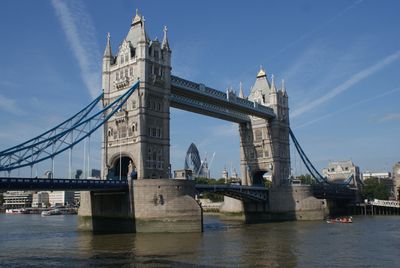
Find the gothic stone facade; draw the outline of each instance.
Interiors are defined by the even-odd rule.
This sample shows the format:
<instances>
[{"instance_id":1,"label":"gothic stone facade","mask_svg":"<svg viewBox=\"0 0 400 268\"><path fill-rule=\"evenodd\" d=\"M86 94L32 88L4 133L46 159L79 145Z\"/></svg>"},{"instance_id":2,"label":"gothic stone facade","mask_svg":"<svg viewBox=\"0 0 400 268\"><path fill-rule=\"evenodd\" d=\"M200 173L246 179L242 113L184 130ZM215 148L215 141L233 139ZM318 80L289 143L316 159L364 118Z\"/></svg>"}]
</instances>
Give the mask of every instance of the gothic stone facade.
<instances>
[{"instance_id":1,"label":"gothic stone facade","mask_svg":"<svg viewBox=\"0 0 400 268\"><path fill-rule=\"evenodd\" d=\"M250 124L240 124L239 127L241 142L240 141L241 153L241 164L242 184L247 185L261 185L263 182L263 175L267 173L272 179L273 186L278 186L284 184L287 180L290 174L290 158L289 135L289 114L288 99L283 80L280 91L276 89L273 75L271 84L267 78L265 71L261 67L248 99L252 101L257 105L264 105L270 107L274 110L276 116L274 119L268 120L252 117ZM242 91L239 96L243 96Z\"/></svg>"},{"instance_id":2,"label":"gothic stone facade","mask_svg":"<svg viewBox=\"0 0 400 268\"><path fill-rule=\"evenodd\" d=\"M131 96L121 109L104 126L102 150L102 177L110 179L125 179L129 176L134 176L138 179L153 178L168 178L170 174L169 166L170 160L170 135L169 131L170 121L169 107L171 62L171 52L167 38L167 29L164 27L164 37L161 43L156 39L151 41L148 37L145 30L145 19L137 13L131 23L130 29L126 37L122 42L116 55L112 53L110 42L110 36L107 37L107 44L103 58L102 86L104 91L104 106L110 103L126 91L136 82L140 79L140 86Z\"/></svg>"}]
</instances>

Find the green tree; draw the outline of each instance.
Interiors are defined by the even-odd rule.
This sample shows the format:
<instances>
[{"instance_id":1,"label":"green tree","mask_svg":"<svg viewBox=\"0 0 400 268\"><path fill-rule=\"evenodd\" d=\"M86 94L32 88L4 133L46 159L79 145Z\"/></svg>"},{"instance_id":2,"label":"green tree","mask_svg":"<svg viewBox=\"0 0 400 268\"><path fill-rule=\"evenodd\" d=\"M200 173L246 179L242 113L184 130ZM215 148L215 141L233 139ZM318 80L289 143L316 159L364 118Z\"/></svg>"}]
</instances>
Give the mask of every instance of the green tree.
<instances>
[{"instance_id":1,"label":"green tree","mask_svg":"<svg viewBox=\"0 0 400 268\"><path fill-rule=\"evenodd\" d=\"M380 182L377 178L369 178L364 181L364 185L362 190L362 194L364 198L366 198L370 200L375 199L388 200L389 196L390 196L390 192L389 190L384 183Z\"/></svg>"},{"instance_id":2,"label":"green tree","mask_svg":"<svg viewBox=\"0 0 400 268\"><path fill-rule=\"evenodd\" d=\"M272 184L272 182L270 180L264 179L263 182L265 188L271 188Z\"/></svg>"},{"instance_id":3,"label":"green tree","mask_svg":"<svg viewBox=\"0 0 400 268\"><path fill-rule=\"evenodd\" d=\"M0 193L0 205L3 205L4 201L3 193Z\"/></svg>"},{"instance_id":4,"label":"green tree","mask_svg":"<svg viewBox=\"0 0 400 268\"><path fill-rule=\"evenodd\" d=\"M305 174L307 175L302 175L295 177L301 181L301 184L307 185L311 185L315 183L315 182L311 176L310 174Z\"/></svg>"},{"instance_id":5,"label":"green tree","mask_svg":"<svg viewBox=\"0 0 400 268\"><path fill-rule=\"evenodd\" d=\"M218 179L211 179L203 177L198 177L196 178L195 179L195 183L198 184L216 185L217 184L225 184L225 179L221 178L217 180ZM203 198L205 198L209 199L213 202L222 202L223 200L223 195L214 193L212 192L206 192L202 194Z\"/></svg>"}]
</instances>

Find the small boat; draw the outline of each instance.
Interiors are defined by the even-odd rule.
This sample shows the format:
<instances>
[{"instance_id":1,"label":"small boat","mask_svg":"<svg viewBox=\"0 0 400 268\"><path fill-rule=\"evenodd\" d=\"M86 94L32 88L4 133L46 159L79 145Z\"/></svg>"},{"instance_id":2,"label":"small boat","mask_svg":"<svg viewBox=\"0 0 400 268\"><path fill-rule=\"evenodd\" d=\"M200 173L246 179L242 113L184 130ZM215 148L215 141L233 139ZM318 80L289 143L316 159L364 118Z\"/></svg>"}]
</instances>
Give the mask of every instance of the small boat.
<instances>
[{"instance_id":1,"label":"small boat","mask_svg":"<svg viewBox=\"0 0 400 268\"><path fill-rule=\"evenodd\" d=\"M61 210L57 209L51 209L53 210L43 211L42 210L41 216L47 216L62 215L64 214Z\"/></svg>"},{"instance_id":2,"label":"small boat","mask_svg":"<svg viewBox=\"0 0 400 268\"><path fill-rule=\"evenodd\" d=\"M342 217L331 219L327 219L326 222L330 224L331 223L353 223L351 215L350 217Z\"/></svg>"},{"instance_id":3,"label":"small boat","mask_svg":"<svg viewBox=\"0 0 400 268\"><path fill-rule=\"evenodd\" d=\"M29 211L23 208L21 209L6 209L5 213L8 214L29 214Z\"/></svg>"}]
</instances>

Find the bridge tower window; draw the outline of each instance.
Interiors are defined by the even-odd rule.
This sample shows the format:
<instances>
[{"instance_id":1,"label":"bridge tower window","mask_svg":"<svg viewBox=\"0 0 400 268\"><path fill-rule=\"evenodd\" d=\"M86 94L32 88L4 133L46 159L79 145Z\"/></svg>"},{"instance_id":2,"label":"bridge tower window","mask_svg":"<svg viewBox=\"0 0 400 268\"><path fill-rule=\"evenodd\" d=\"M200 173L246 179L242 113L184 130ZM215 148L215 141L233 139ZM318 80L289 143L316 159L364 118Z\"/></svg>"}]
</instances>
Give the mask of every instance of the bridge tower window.
<instances>
[{"instance_id":1,"label":"bridge tower window","mask_svg":"<svg viewBox=\"0 0 400 268\"><path fill-rule=\"evenodd\" d=\"M129 72L131 77L132 75L133 77L133 67L130 67Z\"/></svg>"},{"instance_id":2,"label":"bridge tower window","mask_svg":"<svg viewBox=\"0 0 400 268\"><path fill-rule=\"evenodd\" d=\"M122 65L124 62L124 57L125 56L121 55L121 61L120 61Z\"/></svg>"},{"instance_id":3,"label":"bridge tower window","mask_svg":"<svg viewBox=\"0 0 400 268\"><path fill-rule=\"evenodd\" d=\"M125 62L128 62L129 60L129 55L127 53L125 56Z\"/></svg>"},{"instance_id":4,"label":"bridge tower window","mask_svg":"<svg viewBox=\"0 0 400 268\"><path fill-rule=\"evenodd\" d=\"M128 77L128 69L125 69L125 77Z\"/></svg>"},{"instance_id":5,"label":"bridge tower window","mask_svg":"<svg viewBox=\"0 0 400 268\"><path fill-rule=\"evenodd\" d=\"M119 73L117 71L116 75L116 79L118 82L119 78Z\"/></svg>"}]
</instances>

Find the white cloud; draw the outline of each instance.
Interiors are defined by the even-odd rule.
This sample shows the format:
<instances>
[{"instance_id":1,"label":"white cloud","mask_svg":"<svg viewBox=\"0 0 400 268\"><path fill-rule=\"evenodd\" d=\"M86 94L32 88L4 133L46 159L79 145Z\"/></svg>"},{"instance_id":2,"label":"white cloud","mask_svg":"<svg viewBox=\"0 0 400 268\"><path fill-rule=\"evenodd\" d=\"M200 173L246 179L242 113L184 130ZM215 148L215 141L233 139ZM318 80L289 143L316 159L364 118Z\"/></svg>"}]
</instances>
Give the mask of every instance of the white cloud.
<instances>
[{"instance_id":1,"label":"white cloud","mask_svg":"<svg viewBox=\"0 0 400 268\"><path fill-rule=\"evenodd\" d=\"M235 137L239 135L239 129L238 124L234 123L225 123L227 124L222 124L215 127L214 128L212 131L214 135L214 136L225 137Z\"/></svg>"},{"instance_id":2,"label":"white cloud","mask_svg":"<svg viewBox=\"0 0 400 268\"><path fill-rule=\"evenodd\" d=\"M386 115L379 119L378 122L382 123L383 122L396 121L400 121L400 114L389 114L387 115Z\"/></svg>"},{"instance_id":3,"label":"white cloud","mask_svg":"<svg viewBox=\"0 0 400 268\"><path fill-rule=\"evenodd\" d=\"M51 2L73 52L78 62L81 72L82 79L89 92L93 99L101 93L100 77L100 60L101 58L95 36L95 30L94 25L89 15L86 11L82 1L70 1L52 0Z\"/></svg>"},{"instance_id":4,"label":"white cloud","mask_svg":"<svg viewBox=\"0 0 400 268\"><path fill-rule=\"evenodd\" d=\"M354 8L358 5L364 1L362 0L357 0L351 4L343 9L327 20L318 24L317 23L317 27L303 34L279 50L271 59L273 59L279 56L287 50L307 38L321 31L322 31L322 29L330 24L331 24L349 11Z\"/></svg>"},{"instance_id":5,"label":"white cloud","mask_svg":"<svg viewBox=\"0 0 400 268\"><path fill-rule=\"evenodd\" d=\"M24 113L16 103L16 101L15 100L2 95L0 95L0 110L2 110L6 112L11 113L15 115L19 115L24 114Z\"/></svg>"},{"instance_id":6,"label":"white cloud","mask_svg":"<svg viewBox=\"0 0 400 268\"><path fill-rule=\"evenodd\" d=\"M367 78L375 73L379 71L388 65L400 59L400 51L396 51L395 53L391 54L380 61L369 67L364 69L357 73L353 75L348 79L344 82L334 88L325 95L309 103L294 111L291 115L292 118L298 117L306 112L315 108L337 96L337 95L346 91L359 82Z\"/></svg>"},{"instance_id":7,"label":"white cloud","mask_svg":"<svg viewBox=\"0 0 400 268\"><path fill-rule=\"evenodd\" d=\"M381 98L393 93L398 92L400 91L400 88L396 88L391 90L387 91L382 94L378 95L368 98L366 98L347 106L340 109L335 110L334 112L328 113L317 118L310 120L309 120L305 123L295 127L295 129L297 129L305 127L313 124L332 116L352 109L353 108L362 104L373 101L377 99ZM383 118L377 121L380 123Z\"/></svg>"}]
</instances>

